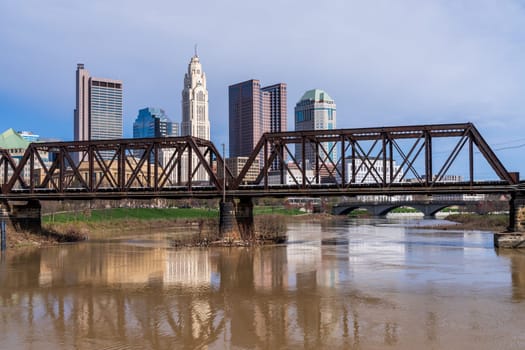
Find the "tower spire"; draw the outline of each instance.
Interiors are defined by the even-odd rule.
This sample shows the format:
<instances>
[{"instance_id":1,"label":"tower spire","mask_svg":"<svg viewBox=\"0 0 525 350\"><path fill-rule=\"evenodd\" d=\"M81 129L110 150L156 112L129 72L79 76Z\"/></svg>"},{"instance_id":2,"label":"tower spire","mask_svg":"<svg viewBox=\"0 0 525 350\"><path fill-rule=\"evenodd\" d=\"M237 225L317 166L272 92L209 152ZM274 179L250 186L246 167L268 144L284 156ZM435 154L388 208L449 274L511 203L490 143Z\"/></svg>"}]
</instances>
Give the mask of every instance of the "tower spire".
<instances>
[{"instance_id":1,"label":"tower spire","mask_svg":"<svg viewBox=\"0 0 525 350\"><path fill-rule=\"evenodd\" d=\"M198 52L197 50L198 46L196 43L194 46L194 56L197 57L198 57Z\"/></svg>"}]
</instances>

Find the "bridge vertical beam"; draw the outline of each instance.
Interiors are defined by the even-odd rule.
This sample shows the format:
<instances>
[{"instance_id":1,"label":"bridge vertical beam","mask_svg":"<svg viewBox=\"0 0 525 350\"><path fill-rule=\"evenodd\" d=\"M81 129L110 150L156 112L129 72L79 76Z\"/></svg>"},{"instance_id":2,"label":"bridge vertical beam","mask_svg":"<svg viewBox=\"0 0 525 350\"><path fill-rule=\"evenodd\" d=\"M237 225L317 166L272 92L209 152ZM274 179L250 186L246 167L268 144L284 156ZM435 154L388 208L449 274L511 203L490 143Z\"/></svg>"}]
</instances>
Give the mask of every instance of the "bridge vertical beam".
<instances>
[{"instance_id":1,"label":"bridge vertical beam","mask_svg":"<svg viewBox=\"0 0 525 350\"><path fill-rule=\"evenodd\" d=\"M382 185L385 186L387 182L386 180L387 172L386 170L387 166L387 155L386 150L387 146L386 133L382 133L381 135L382 139L382 156L383 154L382 165L383 169L382 170Z\"/></svg>"},{"instance_id":2,"label":"bridge vertical beam","mask_svg":"<svg viewBox=\"0 0 525 350\"><path fill-rule=\"evenodd\" d=\"M190 147L188 147L188 157L187 176L187 186L189 191L191 191L192 185L192 178L193 164L192 160L193 160L192 148Z\"/></svg>"},{"instance_id":3,"label":"bridge vertical beam","mask_svg":"<svg viewBox=\"0 0 525 350\"><path fill-rule=\"evenodd\" d=\"M8 166L9 164L7 158L4 158L3 161L3 168L4 172L2 181L0 185L3 187L3 186L9 182L9 177Z\"/></svg>"},{"instance_id":4,"label":"bridge vertical beam","mask_svg":"<svg viewBox=\"0 0 525 350\"><path fill-rule=\"evenodd\" d=\"M305 165L306 159L305 153L306 149L306 141L305 136L302 136L301 139L302 143L301 144L301 169L303 180L304 180L304 174L306 167ZM283 184L283 182L280 183ZM304 181L303 183L304 186Z\"/></svg>"},{"instance_id":5,"label":"bridge vertical beam","mask_svg":"<svg viewBox=\"0 0 525 350\"><path fill-rule=\"evenodd\" d=\"M181 186L182 182L182 155L184 151L184 147L177 147L177 158L176 162L177 166L176 170L177 174L177 186Z\"/></svg>"},{"instance_id":6,"label":"bridge vertical beam","mask_svg":"<svg viewBox=\"0 0 525 350\"><path fill-rule=\"evenodd\" d=\"M126 182L125 159L125 150L123 145L121 144L118 149L119 154L118 159L118 183L119 181L118 188L122 191L126 190L125 189Z\"/></svg>"},{"instance_id":7,"label":"bridge vertical beam","mask_svg":"<svg viewBox=\"0 0 525 350\"><path fill-rule=\"evenodd\" d=\"M352 171L350 183L355 184L356 180L356 152L355 141L353 138L351 141L352 160Z\"/></svg>"},{"instance_id":8,"label":"bridge vertical beam","mask_svg":"<svg viewBox=\"0 0 525 350\"><path fill-rule=\"evenodd\" d=\"M280 177L280 184L284 184L286 183L285 178L285 171L288 172L288 169L283 156L281 156L280 159L281 166ZM278 147L277 147L272 151L275 153L279 152L279 154L283 155L284 153L284 149L283 144L279 143ZM264 169L265 173L264 177L268 178L269 165L268 163ZM269 162L269 159L266 161Z\"/></svg>"},{"instance_id":9,"label":"bridge vertical beam","mask_svg":"<svg viewBox=\"0 0 525 350\"><path fill-rule=\"evenodd\" d=\"M432 164L432 140L431 135L429 131L426 131L425 134L425 182L426 186L429 186L430 182L434 181L433 180L433 176L432 171L433 173Z\"/></svg>"},{"instance_id":10,"label":"bridge vertical beam","mask_svg":"<svg viewBox=\"0 0 525 350\"><path fill-rule=\"evenodd\" d=\"M93 146L88 146L87 152L88 154L88 182L89 190L90 192L94 192L95 183L94 174L95 171L94 166L94 157Z\"/></svg>"},{"instance_id":11,"label":"bridge vertical beam","mask_svg":"<svg viewBox=\"0 0 525 350\"><path fill-rule=\"evenodd\" d=\"M30 192L33 193L34 191L35 181L34 177L35 169L35 159L34 161L35 154L34 156L35 151L34 149L30 147L32 152L31 151L30 158L30 170L29 179L30 183L29 184L30 188Z\"/></svg>"},{"instance_id":12,"label":"bridge vertical beam","mask_svg":"<svg viewBox=\"0 0 525 350\"><path fill-rule=\"evenodd\" d=\"M315 146L315 169L316 183L319 184L321 183L320 166L320 162L319 164L320 159L320 155L319 148L320 147L318 139L316 139ZM303 182L303 185L305 185L305 182ZM310 150L311 148L311 143L310 145Z\"/></svg>"},{"instance_id":13,"label":"bridge vertical beam","mask_svg":"<svg viewBox=\"0 0 525 350\"><path fill-rule=\"evenodd\" d=\"M61 193L64 191L65 179L66 178L65 174L65 170L66 168L64 162L64 149L65 148L61 147L57 155L57 161L59 164L59 182L58 186ZM70 166L75 166L78 164L73 164Z\"/></svg>"},{"instance_id":14,"label":"bridge vertical beam","mask_svg":"<svg viewBox=\"0 0 525 350\"><path fill-rule=\"evenodd\" d=\"M469 178L470 176L469 182L471 186L473 185L474 181L474 158L473 145L473 141L472 134L470 134L469 137Z\"/></svg>"},{"instance_id":15,"label":"bridge vertical beam","mask_svg":"<svg viewBox=\"0 0 525 350\"><path fill-rule=\"evenodd\" d=\"M266 168L266 165L268 161L268 145L266 141L264 144L264 157L263 164L260 165L261 168L264 169ZM267 189L268 187L268 177L266 172L264 175L264 188ZM283 166L281 162L281 159L279 159L280 166L279 164L280 175L281 174L282 174L283 168ZM282 179L282 175L281 176Z\"/></svg>"},{"instance_id":16,"label":"bridge vertical beam","mask_svg":"<svg viewBox=\"0 0 525 350\"><path fill-rule=\"evenodd\" d=\"M149 186L153 187L154 192L157 192L159 187L158 178L159 174L158 173L158 164L160 160L159 157L160 157L159 152L159 144L157 141L154 145L153 152L153 165L151 161L151 156L148 160L148 170L151 172L150 167L153 166L153 179L150 179L151 173L149 174L148 175L149 180L148 181Z\"/></svg>"},{"instance_id":17,"label":"bridge vertical beam","mask_svg":"<svg viewBox=\"0 0 525 350\"><path fill-rule=\"evenodd\" d=\"M345 138L342 134L340 143L341 145L341 155L340 160L341 158L341 176L342 178L341 185L345 186L344 185L346 182L346 165L345 146Z\"/></svg>"}]
</instances>

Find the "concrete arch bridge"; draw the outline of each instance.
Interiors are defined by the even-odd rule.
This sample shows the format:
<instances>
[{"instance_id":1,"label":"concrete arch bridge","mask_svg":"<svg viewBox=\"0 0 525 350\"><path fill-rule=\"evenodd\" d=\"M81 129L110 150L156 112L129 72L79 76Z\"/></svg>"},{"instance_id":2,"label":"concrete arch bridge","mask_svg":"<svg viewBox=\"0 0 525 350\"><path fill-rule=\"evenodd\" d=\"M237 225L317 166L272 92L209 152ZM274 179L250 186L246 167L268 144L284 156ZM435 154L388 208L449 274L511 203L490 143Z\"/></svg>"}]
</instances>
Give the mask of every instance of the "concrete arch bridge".
<instances>
[{"instance_id":1,"label":"concrete arch bridge","mask_svg":"<svg viewBox=\"0 0 525 350\"><path fill-rule=\"evenodd\" d=\"M332 209L332 214L337 215L346 215L357 209L364 209L372 215L375 216L385 216L394 209L402 207L410 207L424 214L425 217L435 217L435 214L446 208L454 206L466 206L470 202L463 200L440 200L436 201L428 200L415 200L393 201L359 201L348 201L337 204Z\"/></svg>"}]
</instances>

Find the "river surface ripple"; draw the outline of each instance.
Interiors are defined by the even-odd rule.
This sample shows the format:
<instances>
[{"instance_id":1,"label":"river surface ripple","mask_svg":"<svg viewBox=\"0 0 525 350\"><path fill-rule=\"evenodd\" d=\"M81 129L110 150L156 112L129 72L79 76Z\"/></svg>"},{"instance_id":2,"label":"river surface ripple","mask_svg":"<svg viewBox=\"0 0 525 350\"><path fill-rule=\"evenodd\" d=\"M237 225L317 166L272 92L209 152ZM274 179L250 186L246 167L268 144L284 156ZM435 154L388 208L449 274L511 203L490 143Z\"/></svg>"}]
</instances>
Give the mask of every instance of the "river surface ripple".
<instances>
[{"instance_id":1,"label":"river surface ripple","mask_svg":"<svg viewBox=\"0 0 525 350\"><path fill-rule=\"evenodd\" d=\"M137 234L33 250L9 251L0 257L0 349L294 349L521 349L525 347L525 252L494 250L492 233L475 231L442 231L413 227L429 222L384 220L349 220L332 222L288 222L289 244L248 248L172 248L169 242L178 234L173 230Z\"/></svg>"}]
</instances>

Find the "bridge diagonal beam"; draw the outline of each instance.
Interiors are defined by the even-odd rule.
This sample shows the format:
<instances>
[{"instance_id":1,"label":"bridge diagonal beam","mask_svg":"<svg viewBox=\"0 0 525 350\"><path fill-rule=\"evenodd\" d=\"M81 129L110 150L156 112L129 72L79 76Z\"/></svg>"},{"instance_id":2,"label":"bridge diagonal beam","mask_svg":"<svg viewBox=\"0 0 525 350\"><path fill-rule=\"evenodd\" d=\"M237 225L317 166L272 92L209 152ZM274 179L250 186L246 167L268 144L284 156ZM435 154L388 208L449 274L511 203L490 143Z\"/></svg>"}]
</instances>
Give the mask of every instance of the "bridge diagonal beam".
<instances>
[{"instance_id":1,"label":"bridge diagonal beam","mask_svg":"<svg viewBox=\"0 0 525 350\"><path fill-rule=\"evenodd\" d=\"M118 152L114 151L112 157L106 161L101 153L102 151L98 147L94 147L92 155L100 170L100 174L99 179L96 185L96 191L104 184L104 180L106 179L108 188L117 189L119 185L118 180L115 176L111 170L111 168L114 163L118 163Z\"/></svg>"},{"instance_id":2,"label":"bridge diagonal beam","mask_svg":"<svg viewBox=\"0 0 525 350\"><path fill-rule=\"evenodd\" d=\"M335 178L334 173L334 172L339 174L340 176L341 174L337 169L337 165L339 164L339 160L335 164L329 155L336 149L336 143L334 142L330 148L328 152L326 150L323 144L324 143L318 143L320 149L324 152L324 156L322 157L318 157L318 161L322 163L320 168L324 168L327 172L331 178ZM318 181L319 184L322 181ZM327 164L327 160L328 162L330 164ZM344 157L344 154L341 156ZM339 159L341 158L340 156Z\"/></svg>"},{"instance_id":3,"label":"bridge diagonal beam","mask_svg":"<svg viewBox=\"0 0 525 350\"><path fill-rule=\"evenodd\" d=\"M40 153L40 151L47 153L49 158L49 151L44 149L41 150L37 147L35 147L34 152L38 161L38 165L43 172L44 177L40 176L40 178L43 180L38 182L38 188L48 188L49 184L58 192L60 188L58 183L59 179L57 179L56 172L59 168L59 159L54 160L49 167L46 164Z\"/></svg>"},{"instance_id":4,"label":"bridge diagonal beam","mask_svg":"<svg viewBox=\"0 0 525 350\"><path fill-rule=\"evenodd\" d=\"M286 164L285 163L281 145L277 144L272 147L270 155L268 158L264 157L265 158L263 166L255 182L257 184L264 180L264 187L266 191L268 188L268 172L271 166L276 159L280 162L280 174L282 178L285 168ZM241 177L245 171L249 170L253 163L255 158L250 162L251 156L245 165L235 184L241 183L243 177ZM265 153L267 155L267 147L264 147ZM237 184L234 188L235 189L239 188Z\"/></svg>"},{"instance_id":5,"label":"bridge diagonal beam","mask_svg":"<svg viewBox=\"0 0 525 350\"><path fill-rule=\"evenodd\" d=\"M59 176L57 180L56 173L56 171L60 169L60 159L61 158L57 157L56 158L49 167L49 168L46 166L44 162L42 162L42 166L45 172L45 175L40 185L41 188L48 188L50 183L52 187L52 188L58 192L60 192L60 188L59 184L60 182L60 178Z\"/></svg>"},{"instance_id":6,"label":"bridge diagonal beam","mask_svg":"<svg viewBox=\"0 0 525 350\"><path fill-rule=\"evenodd\" d=\"M174 180L172 175L174 170L176 169L176 166L179 171L181 167L181 161L182 155L186 146L187 145L182 145L176 144L173 151L169 157L166 163L163 167L160 167L160 172L158 180L158 185L159 189L163 189L168 181L171 186L177 185L172 181ZM179 174L176 179L179 186L181 181L180 176L180 172L176 172Z\"/></svg>"},{"instance_id":7,"label":"bridge diagonal beam","mask_svg":"<svg viewBox=\"0 0 525 350\"><path fill-rule=\"evenodd\" d=\"M392 139L392 143L402 158L402 162L397 170L394 175L395 180L405 166L406 164L406 168L412 172L412 173L421 184L422 182L422 177L417 171L413 165L416 160L421 152L424 148L424 142L420 141L424 140L424 135L416 139L416 140L406 155L395 139ZM399 181L403 181L406 176L407 172L403 172ZM416 154L411 158L412 154L415 150ZM418 144L420 148L417 148ZM421 146L419 144L421 142Z\"/></svg>"},{"instance_id":8,"label":"bridge diagonal beam","mask_svg":"<svg viewBox=\"0 0 525 350\"><path fill-rule=\"evenodd\" d=\"M321 161L322 165L331 177L334 177L334 172L338 173L341 175L337 167L340 163L340 158L344 157L344 153L338 157L338 161L334 163L334 160L329 155L336 150L337 146L337 142L332 142L328 152L324 146L325 142L318 143L319 147L324 154L324 157L319 157L319 161ZM327 164L327 160L328 162L330 164Z\"/></svg>"},{"instance_id":9,"label":"bridge diagonal beam","mask_svg":"<svg viewBox=\"0 0 525 350\"><path fill-rule=\"evenodd\" d=\"M355 145L356 147L356 154L359 158L361 162L356 172L357 174L365 166L366 174L362 177L361 183L363 183L369 174L373 177L374 181L379 182L378 178L376 176L380 177L380 175L374 167L375 161L373 162L370 161L370 155L378 143L380 139L375 139L372 145L366 153L358 141Z\"/></svg>"},{"instance_id":10,"label":"bridge diagonal beam","mask_svg":"<svg viewBox=\"0 0 525 350\"><path fill-rule=\"evenodd\" d=\"M2 193L8 193L12 189L11 180L16 177L17 165L15 161L7 150L0 149L1 155L1 162L3 165L3 172L2 189ZM18 178L22 186L26 186L23 178L20 175ZM10 169L13 175L10 177L9 173Z\"/></svg>"},{"instance_id":11,"label":"bridge diagonal beam","mask_svg":"<svg viewBox=\"0 0 525 350\"><path fill-rule=\"evenodd\" d=\"M506 170L504 166L489 146L477 129L471 123L470 130L471 136L475 145L476 145L478 149L498 176L503 180L507 181L511 184L519 184L519 179L513 176Z\"/></svg>"},{"instance_id":12,"label":"bridge diagonal beam","mask_svg":"<svg viewBox=\"0 0 525 350\"><path fill-rule=\"evenodd\" d=\"M302 179L307 180L306 178L306 174L305 165L303 161L300 165L288 147L287 144L284 144L283 147L286 152L287 155L292 159L293 165L294 165L299 169L301 173ZM288 165L283 162L284 163L283 165L287 172L291 177L295 184L303 188L306 186L305 181L302 182L302 184L298 181L296 177L290 169ZM305 145L304 140L303 141L302 145Z\"/></svg>"},{"instance_id":13,"label":"bridge diagonal beam","mask_svg":"<svg viewBox=\"0 0 525 350\"><path fill-rule=\"evenodd\" d=\"M22 175L24 168L31 156L31 150L29 147L24 153L24 154L20 161L15 165L13 173L9 181L5 187L5 191L8 192L12 191L14 188L16 183L18 182L22 188L27 188L29 187Z\"/></svg>"},{"instance_id":14,"label":"bridge diagonal beam","mask_svg":"<svg viewBox=\"0 0 525 350\"><path fill-rule=\"evenodd\" d=\"M448 171L456 159L458 155L463 148L465 144L468 139L468 134L469 130L465 130L465 132L462 136L457 143L441 168L438 172L434 179L432 179L432 186L437 183L441 181L443 177Z\"/></svg>"},{"instance_id":15,"label":"bridge diagonal beam","mask_svg":"<svg viewBox=\"0 0 525 350\"><path fill-rule=\"evenodd\" d=\"M154 146L154 142L145 146L145 149L133 149L142 151L141 157L138 162L137 162L135 157L125 157L126 162L127 166L131 169L131 174L127 180L125 185L125 189L130 189L135 179L139 184L142 187L150 187L149 182L147 186L145 186L139 175L141 175L149 181L149 176L146 174L144 174L143 167L146 162L149 170L149 163L150 157ZM132 160L135 164L131 164Z\"/></svg>"},{"instance_id":16,"label":"bridge diagonal beam","mask_svg":"<svg viewBox=\"0 0 525 350\"><path fill-rule=\"evenodd\" d=\"M65 152L64 155L65 158L70 165L72 169L74 175L78 181L79 181L83 188L88 189L89 189L89 187L79 170L80 164L76 165L69 152Z\"/></svg>"},{"instance_id":17,"label":"bridge diagonal beam","mask_svg":"<svg viewBox=\"0 0 525 350\"><path fill-rule=\"evenodd\" d=\"M253 165L260 152L264 150L265 156L268 152L267 148L269 144L267 133L262 135L262 136L252 152L246 163L241 171L235 180L231 189L234 190L238 189L243 180L250 169ZM271 161L266 159L266 155L265 157L263 166L259 174L256 179L256 183L260 183L264 179L266 189L268 185L267 173L270 166L275 159L276 156L274 151L272 150L270 155Z\"/></svg>"},{"instance_id":18,"label":"bridge diagonal beam","mask_svg":"<svg viewBox=\"0 0 525 350\"><path fill-rule=\"evenodd\" d=\"M200 162L196 165L192 174L192 179L195 174L199 166L203 166L209 176L210 182L214 184L218 189L222 190L222 185L213 171L210 164L206 161L205 156L206 153L211 150L214 151L216 158L221 157L215 147L211 148L211 143L207 142L203 142L203 140L199 140L200 145L197 145L197 139L193 137L188 137L188 143L190 144L191 148L196 154ZM200 149L199 150L199 146L205 148L205 153L204 155Z\"/></svg>"}]
</instances>

